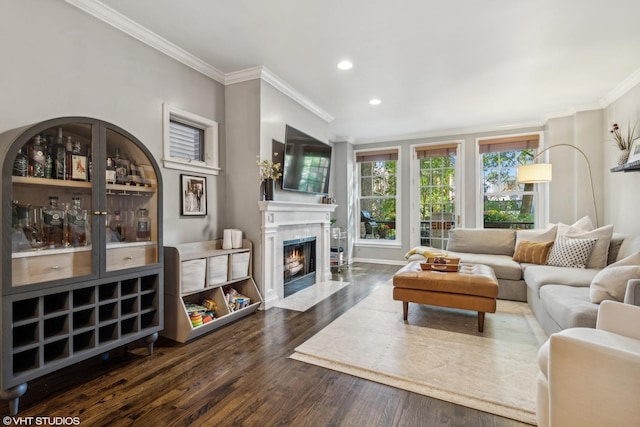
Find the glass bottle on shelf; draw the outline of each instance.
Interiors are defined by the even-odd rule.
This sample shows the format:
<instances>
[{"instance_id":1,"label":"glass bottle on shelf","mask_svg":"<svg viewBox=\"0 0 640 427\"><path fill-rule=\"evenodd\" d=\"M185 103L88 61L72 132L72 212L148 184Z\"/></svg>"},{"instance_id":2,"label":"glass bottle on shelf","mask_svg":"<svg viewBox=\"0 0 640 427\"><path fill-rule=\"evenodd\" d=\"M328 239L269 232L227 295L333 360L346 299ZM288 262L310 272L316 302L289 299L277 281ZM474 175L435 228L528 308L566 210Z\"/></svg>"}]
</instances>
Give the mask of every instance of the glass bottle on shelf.
<instances>
[{"instance_id":1,"label":"glass bottle on shelf","mask_svg":"<svg viewBox=\"0 0 640 427\"><path fill-rule=\"evenodd\" d=\"M16 204L16 214L17 216L16 223L13 229L12 238L12 249L14 252L31 250L32 246L32 242L34 239L33 233L30 222L29 215L30 205L24 205Z\"/></svg>"},{"instance_id":2,"label":"glass bottle on shelf","mask_svg":"<svg viewBox=\"0 0 640 427\"><path fill-rule=\"evenodd\" d=\"M64 211L58 207L58 196L49 196L49 206L43 210L43 229L44 245L51 247L60 247L64 245Z\"/></svg>"},{"instance_id":3,"label":"glass bottle on shelf","mask_svg":"<svg viewBox=\"0 0 640 427\"><path fill-rule=\"evenodd\" d=\"M69 180L72 179L73 163L73 144L71 136L67 136L65 146L65 167L66 175L65 179Z\"/></svg>"},{"instance_id":4,"label":"glass bottle on shelf","mask_svg":"<svg viewBox=\"0 0 640 427\"><path fill-rule=\"evenodd\" d=\"M57 134L53 150L52 157L53 155L55 173L54 178L61 180L66 180L66 150L63 139L62 128L58 128Z\"/></svg>"},{"instance_id":5,"label":"glass bottle on shelf","mask_svg":"<svg viewBox=\"0 0 640 427\"><path fill-rule=\"evenodd\" d=\"M106 160L106 174L105 176L107 185L108 184L114 184L116 181L116 177L115 164L112 157L108 156Z\"/></svg>"},{"instance_id":6,"label":"glass bottle on shelf","mask_svg":"<svg viewBox=\"0 0 640 427\"><path fill-rule=\"evenodd\" d=\"M51 143L51 138L49 138L47 143L45 147L45 156L44 177L48 179L53 178L54 168L54 164L52 154L53 145Z\"/></svg>"},{"instance_id":7,"label":"glass bottle on shelf","mask_svg":"<svg viewBox=\"0 0 640 427\"><path fill-rule=\"evenodd\" d=\"M15 176L23 176L23 177L28 175L29 165L28 158L24 153L22 148L20 148L16 157L13 164L13 170L12 174Z\"/></svg>"},{"instance_id":8,"label":"glass bottle on shelf","mask_svg":"<svg viewBox=\"0 0 640 427\"><path fill-rule=\"evenodd\" d=\"M123 185L127 183L128 177L128 168L127 161L121 157L120 152L118 147L115 150L114 162L116 174L116 183Z\"/></svg>"},{"instance_id":9,"label":"glass bottle on shelf","mask_svg":"<svg viewBox=\"0 0 640 427\"><path fill-rule=\"evenodd\" d=\"M136 221L136 241L147 241L151 240L151 233L150 220L148 216L148 212L146 208L142 208L138 210L138 215Z\"/></svg>"},{"instance_id":10,"label":"glass bottle on shelf","mask_svg":"<svg viewBox=\"0 0 640 427\"><path fill-rule=\"evenodd\" d=\"M42 178L44 178L45 174L45 152L43 143L42 138L37 134L33 139L33 141L29 153L29 159L31 164L32 170L32 176Z\"/></svg>"},{"instance_id":11,"label":"glass bottle on shelf","mask_svg":"<svg viewBox=\"0 0 640 427\"><path fill-rule=\"evenodd\" d=\"M82 201L81 197L75 196L72 199L72 205L66 212L67 233L67 237L66 241L69 246L87 246L87 230L88 226L87 219L87 209L82 209L81 205Z\"/></svg>"},{"instance_id":12,"label":"glass bottle on shelf","mask_svg":"<svg viewBox=\"0 0 640 427\"><path fill-rule=\"evenodd\" d=\"M131 160L129 167L129 173L128 180L131 185L137 185L142 183L141 176L140 178L139 168L134 160Z\"/></svg>"},{"instance_id":13,"label":"glass bottle on shelf","mask_svg":"<svg viewBox=\"0 0 640 427\"><path fill-rule=\"evenodd\" d=\"M125 232L124 225L122 219L120 210L115 210L112 220L110 221L109 228L111 231L111 237L110 242L121 242L125 241Z\"/></svg>"},{"instance_id":14,"label":"glass bottle on shelf","mask_svg":"<svg viewBox=\"0 0 640 427\"><path fill-rule=\"evenodd\" d=\"M75 140L72 145L71 160L71 170L70 175L72 180L87 181L88 176L87 166L87 157L82 154L82 149L80 141Z\"/></svg>"}]
</instances>

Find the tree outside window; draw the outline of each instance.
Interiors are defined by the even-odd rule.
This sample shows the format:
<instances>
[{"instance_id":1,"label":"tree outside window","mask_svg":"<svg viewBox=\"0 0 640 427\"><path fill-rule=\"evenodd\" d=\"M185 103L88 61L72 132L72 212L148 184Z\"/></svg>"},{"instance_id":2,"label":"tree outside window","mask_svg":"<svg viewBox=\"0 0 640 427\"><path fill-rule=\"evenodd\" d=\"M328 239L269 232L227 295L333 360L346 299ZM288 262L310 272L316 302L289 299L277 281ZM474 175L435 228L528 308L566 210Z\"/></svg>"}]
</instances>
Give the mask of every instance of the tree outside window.
<instances>
[{"instance_id":1,"label":"tree outside window","mask_svg":"<svg viewBox=\"0 0 640 427\"><path fill-rule=\"evenodd\" d=\"M535 150L531 149L500 151L482 154L483 176L484 228L508 228L521 229L534 227L534 201L536 194L532 184L517 184L517 167L524 164L530 164L535 154Z\"/></svg>"}]
</instances>

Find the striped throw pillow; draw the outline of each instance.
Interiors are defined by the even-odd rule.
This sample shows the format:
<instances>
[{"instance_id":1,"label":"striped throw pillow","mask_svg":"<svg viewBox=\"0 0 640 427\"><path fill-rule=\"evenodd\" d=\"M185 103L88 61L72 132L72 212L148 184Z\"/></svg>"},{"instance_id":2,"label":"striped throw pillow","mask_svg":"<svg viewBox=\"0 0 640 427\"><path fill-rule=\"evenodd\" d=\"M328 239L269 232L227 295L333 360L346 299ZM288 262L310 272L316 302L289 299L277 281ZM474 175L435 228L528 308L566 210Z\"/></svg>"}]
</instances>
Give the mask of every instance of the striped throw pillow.
<instances>
[{"instance_id":1,"label":"striped throw pillow","mask_svg":"<svg viewBox=\"0 0 640 427\"><path fill-rule=\"evenodd\" d=\"M520 241L517 246L513 258L514 261L519 262L537 264L546 265L548 255L555 241L543 242Z\"/></svg>"}]
</instances>

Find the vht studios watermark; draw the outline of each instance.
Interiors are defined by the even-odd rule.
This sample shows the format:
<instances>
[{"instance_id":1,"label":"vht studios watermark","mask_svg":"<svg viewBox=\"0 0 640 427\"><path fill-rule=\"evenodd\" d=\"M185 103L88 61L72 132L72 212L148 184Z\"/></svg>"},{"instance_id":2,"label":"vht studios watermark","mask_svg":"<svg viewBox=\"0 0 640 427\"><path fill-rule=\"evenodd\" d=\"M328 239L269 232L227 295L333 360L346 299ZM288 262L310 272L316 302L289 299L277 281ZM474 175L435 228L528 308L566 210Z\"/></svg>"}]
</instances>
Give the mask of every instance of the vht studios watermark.
<instances>
[{"instance_id":1,"label":"vht studios watermark","mask_svg":"<svg viewBox=\"0 0 640 427\"><path fill-rule=\"evenodd\" d=\"M4 426L75 426L80 425L80 417L40 416L4 416L2 420Z\"/></svg>"}]
</instances>

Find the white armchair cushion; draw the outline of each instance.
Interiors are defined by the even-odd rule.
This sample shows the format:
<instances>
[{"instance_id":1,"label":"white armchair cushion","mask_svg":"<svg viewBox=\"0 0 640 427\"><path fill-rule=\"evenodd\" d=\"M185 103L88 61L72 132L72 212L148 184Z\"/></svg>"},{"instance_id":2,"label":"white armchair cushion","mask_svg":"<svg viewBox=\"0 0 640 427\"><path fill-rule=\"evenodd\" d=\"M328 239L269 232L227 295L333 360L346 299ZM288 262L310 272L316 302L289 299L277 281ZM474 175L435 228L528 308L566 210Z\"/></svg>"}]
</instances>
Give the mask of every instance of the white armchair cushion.
<instances>
[{"instance_id":1,"label":"white armchair cushion","mask_svg":"<svg viewBox=\"0 0 640 427\"><path fill-rule=\"evenodd\" d=\"M539 427L554 426L571 426L640 425L640 406L637 401L640 388L640 331L637 326L640 322L640 307L611 301L603 301L599 308L597 328L570 328L551 335L549 339L539 350L538 359L540 370L537 381L537 420Z\"/></svg>"},{"instance_id":2,"label":"white armchair cushion","mask_svg":"<svg viewBox=\"0 0 640 427\"><path fill-rule=\"evenodd\" d=\"M610 265L598 272L591 282L590 289L590 300L594 303L600 303L605 300L612 300L621 302L624 300L628 280L640 278L640 251Z\"/></svg>"}]
</instances>

